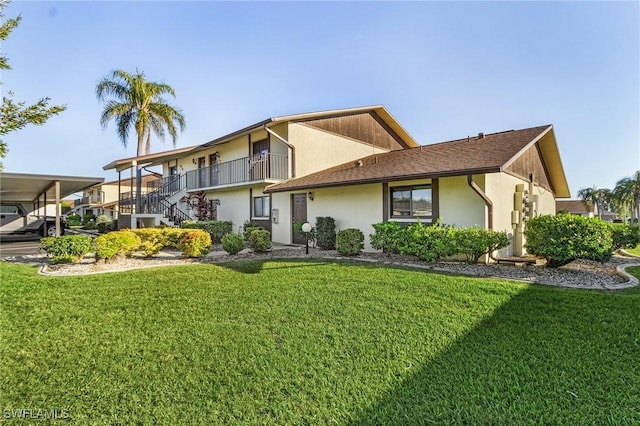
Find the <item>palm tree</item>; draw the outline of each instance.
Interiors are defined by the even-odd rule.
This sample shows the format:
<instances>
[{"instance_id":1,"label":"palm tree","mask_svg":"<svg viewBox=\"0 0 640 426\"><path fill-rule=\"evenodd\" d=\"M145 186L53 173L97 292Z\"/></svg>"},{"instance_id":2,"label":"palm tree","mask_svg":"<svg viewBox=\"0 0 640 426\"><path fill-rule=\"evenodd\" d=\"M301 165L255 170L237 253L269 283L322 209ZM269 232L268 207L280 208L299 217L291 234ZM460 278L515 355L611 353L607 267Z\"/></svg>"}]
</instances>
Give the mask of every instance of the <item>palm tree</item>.
<instances>
[{"instance_id":1,"label":"palm tree","mask_svg":"<svg viewBox=\"0 0 640 426\"><path fill-rule=\"evenodd\" d=\"M640 223L640 170L638 170L630 177L623 178L617 182L614 191L622 202L630 206L632 225L634 216L637 218L639 225Z\"/></svg>"},{"instance_id":2,"label":"palm tree","mask_svg":"<svg viewBox=\"0 0 640 426\"><path fill-rule=\"evenodd\" d=\"M598 210L598 217L602 219L602 213L606 205L610 203L611 199L611 191L607 189L599 189L594 186L590 188L583 188L578 191L577 195L583 202L587 211L588 211L588 202L595 204Z\"/></svg>"},{"instance_id":3,"label":"palm tree","mask_svg":"<svg viewBox=\"0 0 640 426\"><path fill-rule=\"evenodd\" d=\"M167 94L175 98L175 90L167 84L147 81L143 72L136 71L134 75L121 70L115 70L98 82L96 89L96 95L99 100L104 102L104 108L100 121L104 130L112 119L115 121L119 138L126 148L129 134L133 127L137 135L137 156L145 155L150 153L151 139L151 132L155 133L160 139L164 139L166 132L171 135L174 147L177 139L177 127L182 131L185 127L185 119L180 110L168 104L162 96ZM141 165L137 165L136 174L137 178L136 189L136 213L140 213L141 205Z\"/></svg>"},{"instance_id":4,"label":"palm tree","mask_svg":"<svg viewBox=\"0 0 640 426\"><path fill-rule=\"evenodd\" d=\"M185 120L180 110L168 104L161 96L168 94L175 98L175 90L167 84L147 81L142 71L131 74L121 70L115 70L98 82L96 89L96 93L98 100L106 102L100 120L102 128L106 129L109 122L115 120L118 136L126 148L131 128L135 129L137 136L137 156L150 154L151 134L152 130L161 140L166 136L165 127L172 139L174 147L177 139L177 127L182 131L185 127Z\"/></svg>"}]
</instances>

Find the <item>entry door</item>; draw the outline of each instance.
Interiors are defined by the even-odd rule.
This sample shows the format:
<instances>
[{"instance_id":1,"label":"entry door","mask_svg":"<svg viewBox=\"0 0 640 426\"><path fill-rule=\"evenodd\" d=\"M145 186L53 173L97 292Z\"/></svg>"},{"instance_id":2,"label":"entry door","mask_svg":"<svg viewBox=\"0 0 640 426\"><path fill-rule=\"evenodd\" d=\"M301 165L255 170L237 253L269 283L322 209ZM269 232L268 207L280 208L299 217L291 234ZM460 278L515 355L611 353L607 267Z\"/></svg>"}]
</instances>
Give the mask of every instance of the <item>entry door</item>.
<instances>
[{"instance_id":1,"label":"entry door","mask_svg":"<svg viewBox=\"0 0 640 426\"><path fill-rule=\"evenodd\" d=\"M292 225L292 232L293 236L292 241L295 244L305 244L306 240L303 235L295 230L295 227L293 227L293 223L297 222L304 223L307 221L307 202L306 193L302 193L298 194L292 194L292 204L293 208L292 217L293 218Z\"/></svg>"}]
</instances>

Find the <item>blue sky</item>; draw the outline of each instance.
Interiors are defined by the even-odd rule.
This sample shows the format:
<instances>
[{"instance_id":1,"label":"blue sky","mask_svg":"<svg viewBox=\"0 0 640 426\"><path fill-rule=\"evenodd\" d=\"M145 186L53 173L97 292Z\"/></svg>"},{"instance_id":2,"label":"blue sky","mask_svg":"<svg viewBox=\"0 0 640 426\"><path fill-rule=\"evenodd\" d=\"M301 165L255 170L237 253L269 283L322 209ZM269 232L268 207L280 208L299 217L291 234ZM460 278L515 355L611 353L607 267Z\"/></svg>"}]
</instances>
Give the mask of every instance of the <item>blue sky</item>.
<instances>
[{"instance_id":1,"label":"blue sky","mask_svg":"<svg viewBox=\"0 0 640 426\"><path fill-rule=\"evenodd\" d=\"M112 70L143 71L149 79L172 85L178 94L170 103L182 109L188 124L175 147L200 144L269 117L321 110L383 104L421 145L478 134L553 124L573 197L580 188L592 186L612 188L616 181L640 169L640 7L638 2L134 2L40 2L14 1L4 10L7 17L22 15L22 22L2 45L2 53L8 57L13 70L2 72L0 89L30 103L46 95L69 109L38 128L34 125L4 137L10 150L4 161L5 171L14 172L116 177L115 172L101 169L112 160L136 155L134 142L124 149L111 123L105 132L98 123L102 105L95 98L95 84ZM170 139L163 143L155 139L151 148L155 152L173 148Z\"/></svg>"}]
</instances>

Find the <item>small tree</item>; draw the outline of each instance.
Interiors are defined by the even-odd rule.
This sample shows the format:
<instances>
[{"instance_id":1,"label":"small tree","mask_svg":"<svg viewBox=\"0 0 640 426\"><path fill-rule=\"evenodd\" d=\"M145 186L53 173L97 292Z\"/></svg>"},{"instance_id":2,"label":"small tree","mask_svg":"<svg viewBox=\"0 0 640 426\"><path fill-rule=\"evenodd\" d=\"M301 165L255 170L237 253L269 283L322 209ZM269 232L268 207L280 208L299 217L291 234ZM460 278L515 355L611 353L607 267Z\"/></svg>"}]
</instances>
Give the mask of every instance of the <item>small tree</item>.
<instances>
[{"instance_id":1,"label":"small tree","mask_svg":"<svg viewBox=\"0 0 640 426\"><path fill-rule=\"evenodd\" d=\"M206 195L204 191L198 191L189 195L186 201L188 208L189 208L195 211L196 219L201 221L208 220L216 220L217 214L217 203L213 200L209 200Z\"/></svg>"}]
</instances>

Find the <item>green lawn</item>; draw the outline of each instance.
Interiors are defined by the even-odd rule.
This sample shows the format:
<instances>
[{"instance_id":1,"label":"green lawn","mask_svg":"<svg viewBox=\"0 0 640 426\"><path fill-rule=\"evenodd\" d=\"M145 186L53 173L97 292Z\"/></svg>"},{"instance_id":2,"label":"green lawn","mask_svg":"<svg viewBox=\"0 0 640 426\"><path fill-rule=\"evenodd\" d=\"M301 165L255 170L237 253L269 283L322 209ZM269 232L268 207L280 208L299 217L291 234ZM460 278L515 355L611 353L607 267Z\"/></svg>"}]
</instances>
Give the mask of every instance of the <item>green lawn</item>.
<instances>
[{"instance_id":1,"label":"green lawn","mask_svg":"<svg viewBox=\"0 0 640 426\"><path fill-rule=\"evenodd\" d=\"M640 244L633 249L625 249L625 251L636 256L640 257Z\"/></svg>"},{"instance_id":2,"label":"green lawn","mask_svg":"<svg viewBox=\"0 0 640 426\"><path fill-rule=\"evenodd\" d=\"M65 424L278 424L540 424L636 424L640 422L640 290L634 289L616 293L560 289L493 279L479 279L376 266L304 260L252 262L175 267L79 277L55 278L38 276L34 267L0 262L0 408L10 424L18 409L34 410L26 414L43 417L55 410Z\"/></svg>"}]
</instances>

